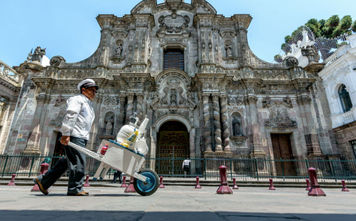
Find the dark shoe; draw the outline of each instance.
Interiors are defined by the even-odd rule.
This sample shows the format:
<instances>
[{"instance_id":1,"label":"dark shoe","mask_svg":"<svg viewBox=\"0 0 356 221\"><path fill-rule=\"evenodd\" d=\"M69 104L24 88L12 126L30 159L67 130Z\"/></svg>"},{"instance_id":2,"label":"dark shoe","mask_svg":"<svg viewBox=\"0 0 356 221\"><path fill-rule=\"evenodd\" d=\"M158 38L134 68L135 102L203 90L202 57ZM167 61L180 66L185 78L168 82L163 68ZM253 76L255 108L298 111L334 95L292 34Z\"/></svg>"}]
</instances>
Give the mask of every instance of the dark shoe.
<instances>
[{"instance_id":1,"label":"dark shoe","mask_svg":"<svg viewBox=\"0 0 356 221\"><path fill-rule=\"evenodd\" d=\"M88 196L89 194L89 192L83 191L76 193L67 193L67 196Z\"/></svg>"},{"instance_id":2,"label":"dark shoe","mask_svg":"<svg viewBox=\"0 0 356 221\"><path fill-rule=\"evenodd\" d=\"M48 195L48 190L44 188L41 182L38 178L35 178L34 181L34 183L38 185L39 189L44 195Z\"/></svg>"}]
</instances>

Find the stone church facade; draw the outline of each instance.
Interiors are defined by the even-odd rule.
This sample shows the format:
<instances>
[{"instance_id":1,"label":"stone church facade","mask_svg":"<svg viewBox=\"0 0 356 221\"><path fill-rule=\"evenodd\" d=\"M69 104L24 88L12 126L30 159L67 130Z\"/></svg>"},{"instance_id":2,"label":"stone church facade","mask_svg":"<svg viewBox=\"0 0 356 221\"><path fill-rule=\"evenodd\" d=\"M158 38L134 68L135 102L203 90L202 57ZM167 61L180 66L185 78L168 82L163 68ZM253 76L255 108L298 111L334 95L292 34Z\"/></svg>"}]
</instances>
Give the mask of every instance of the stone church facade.
<instances>
[{"instance_id":1,"label":"stone church facade","mask_svg":"<svg viewBox=\"0 0 356 221\"><path fill-rule=\"evenodd\" d=\"M15 70L27 77L24 82L15 114L19 119L11 125L10 136L2 148L4 153L13 154L42 154L46 155L59 154L57 141L59 136L59 127L64 114L65 102L68 97L78 93L76 86L79 81L85 78L92 78L99 84L100 89L95 102L96 117L88 146L89 149L95 150L102 139L114 138L121 126L128 122L128 118L135 113L141 120L146 116L150 121L146 136L149 147L148 157L155 158L165 157L194 158L249 158L278 159L335 158L338 153L332 138L330 118L326 99L317 73L322 66L312 63L304 68L298 67L295 59L287 58L284 63L274 64L263 61L255 56L248 45L247 33L252 17L247 14L238 14L228 17L221 15L205 0L192 0L190 5L182 0L167 0L160 5L154 0L143 0L132 9L130 14L120 17L110 14L98 15L97 20L101 28L101 40L95 53L85 60L75 63L67 63L62 56L51 57L50 65L45 67L30 60L23 63ZM273 168L273 174L278 174L281 168L277 164ZM298 171L290 165L290 174L294 175Z\"/></svg>"}]
</instances>

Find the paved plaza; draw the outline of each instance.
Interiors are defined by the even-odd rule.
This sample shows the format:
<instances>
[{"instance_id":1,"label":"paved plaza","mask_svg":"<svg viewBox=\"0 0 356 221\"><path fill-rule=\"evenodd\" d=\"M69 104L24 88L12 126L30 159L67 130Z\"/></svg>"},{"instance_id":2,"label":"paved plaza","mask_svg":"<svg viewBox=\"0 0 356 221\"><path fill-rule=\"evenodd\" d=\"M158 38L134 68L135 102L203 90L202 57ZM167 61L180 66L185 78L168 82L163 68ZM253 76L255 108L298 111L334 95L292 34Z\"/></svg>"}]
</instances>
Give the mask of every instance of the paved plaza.
<instances>
[{"instance_id":1,"label":"paved plaza","mask_svg":"<svg viewBox=\"0 0 356 221\"><path fill-rule=\"evenodd\" d=\"M228 221L233 220L274 220L278 221L287 220L321 220L325 221L332 220L356 220L356 192L353 188L350 192L343 192L339 189L323 189L326 193L327 197L308 197L304 188L279 188L275 191L270 191L263 187L242 187L231 195L220 195L216 194L217 187L207 187L197 190L190 186L167 186L163 189L159 189L153 196L143 197L135 193L124 193L124 189L117 186L109 187L90 187L86 188L91 194L87 197L72 197L66 196L66 187L60 186L51 187L49 195L45 196L38 192L30 192L31 186L17 186L11 187L2 185L0 189L0 220L5 221L10 220L25 221L32 220L42 221L79 220L122 220L126 221L167 220L171 221L180 220Z\"/></svg>"}]
</instances>

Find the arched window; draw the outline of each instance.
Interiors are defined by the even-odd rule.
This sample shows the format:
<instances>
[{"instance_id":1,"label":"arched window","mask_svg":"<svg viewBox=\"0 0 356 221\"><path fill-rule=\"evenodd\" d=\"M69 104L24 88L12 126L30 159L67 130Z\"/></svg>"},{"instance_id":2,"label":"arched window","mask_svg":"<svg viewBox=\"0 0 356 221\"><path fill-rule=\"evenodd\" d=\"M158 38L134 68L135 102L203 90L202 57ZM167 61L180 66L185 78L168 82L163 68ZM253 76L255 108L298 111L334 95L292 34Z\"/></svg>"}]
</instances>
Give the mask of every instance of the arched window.
<instances>
[{"instance_id":1,"label":"arched window","mask_svg":"<svg viewBox=\"0 0 356 221\"><path fill-rule=\"evenodd\" d=\"M180 70L184 71L184 53L181 49L175 48L169 48L164 50L164 70L171 68L179 69Z\"/></svg>"},{"instance_id":2,"label":"arched window","mask_svg":"<svg viewBox=\"0 0 356 221\"><path fill-rule=\"evenodd\" d=\"M344 112L348 112L347 111L351 110L352 106L352 102L350 98L349 93L346 89L346 86L342 84L339 88L338 92L341 104Z\"/></svg>"}]
</instances>

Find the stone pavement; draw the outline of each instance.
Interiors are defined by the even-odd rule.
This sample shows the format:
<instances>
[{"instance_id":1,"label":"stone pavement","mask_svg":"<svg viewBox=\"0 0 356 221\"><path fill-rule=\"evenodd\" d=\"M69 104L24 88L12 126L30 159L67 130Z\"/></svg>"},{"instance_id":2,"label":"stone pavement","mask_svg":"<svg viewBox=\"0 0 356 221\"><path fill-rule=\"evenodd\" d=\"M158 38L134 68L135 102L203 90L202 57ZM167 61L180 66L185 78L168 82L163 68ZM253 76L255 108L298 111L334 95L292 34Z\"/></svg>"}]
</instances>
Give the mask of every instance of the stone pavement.
<instances>
[{"instance_id":1,"label":"stone pavement","mask_svg":"<svg viewBox=\"0 0 356 221\"><path fill-rule=\"evenodd\" d=\"M66 188L62 186L51 187L49 195L45 196L38 192L30 192L31 186L0 186L0 221L14 220L18 221L27 220L45 221L78 220L95 220L104 221L109 220L142 221L150 220L161 221L189 220L220 221L241 220L245 221L260 220L278 221L289 220L317 220L330 221L328 220L356 221L356 191L351 188L351 192L342 192L338 189L323 189L327 195L326 197L308 197L304 188L279 188L275 191L270 191L263 187L242 187L231 195L220 195L216 194L217 187L205 187L196 191L193 186L167 186L163 189L159 189L153 196L143 197L135 193L124 193L124 188L114 187L90 187L86 188L91 194L87 197L73 197L66 196Z\"/></svg>"}]
</instances>

